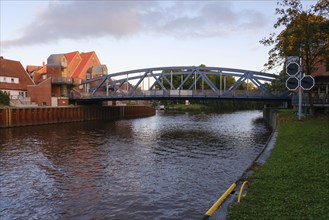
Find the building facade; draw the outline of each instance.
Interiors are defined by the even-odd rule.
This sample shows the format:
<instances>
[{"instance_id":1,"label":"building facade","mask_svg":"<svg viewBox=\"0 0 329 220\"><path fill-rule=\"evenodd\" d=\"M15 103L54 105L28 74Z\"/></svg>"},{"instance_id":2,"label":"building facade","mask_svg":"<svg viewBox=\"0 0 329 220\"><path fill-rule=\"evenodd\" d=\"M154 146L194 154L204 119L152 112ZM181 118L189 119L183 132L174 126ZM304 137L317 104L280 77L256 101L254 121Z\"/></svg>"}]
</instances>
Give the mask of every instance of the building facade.
<instances>
[{"instance_id":1,"label":"building facade","mask_svg":"<svg viewBox=\"0 0 329 220\"><path fill-rule=\"evenodd\" d=\"M15 106L26 105L30 105L30 99L28 95L27 87L35 85L33 81L22 65L19 61L11 60L0 57L0 89L4 92L9 95L11 105Z\"/></svg>"},{"instance_id":2,"label":"building facade","mask_svg":"<svg viewBox=\"0 0 329 220\"><path fill-rule=\"evenodd\" d=\"M85 53L81 53L77 51L60 54L53 54L48 57L46 65L36 69L30 73L32 78L35 80L36 84L28 87L28 92L30 95L32 101L38 103L39 106L65 106L69 105L69 96L73 93L79 93L88 92L88 88L79 86L83 80L93 78L107 73L107 69L106 65L102 65L94 51ZM30 67L31 71L34 68Z\"/></svg>"},{"instance_id":3,"label":"building facade","mask_svg":"<svg viewBox=\"0 0 329 220\"><path fill-rule=\"evenodd\" d=\"M312 75L315 81L315 85L312 89L312 94L314 99L314 103L321 104L329 104L329 59L325 62L319 63L316 68L316 71L312 73Z\"/></svg>"}]
</instances>

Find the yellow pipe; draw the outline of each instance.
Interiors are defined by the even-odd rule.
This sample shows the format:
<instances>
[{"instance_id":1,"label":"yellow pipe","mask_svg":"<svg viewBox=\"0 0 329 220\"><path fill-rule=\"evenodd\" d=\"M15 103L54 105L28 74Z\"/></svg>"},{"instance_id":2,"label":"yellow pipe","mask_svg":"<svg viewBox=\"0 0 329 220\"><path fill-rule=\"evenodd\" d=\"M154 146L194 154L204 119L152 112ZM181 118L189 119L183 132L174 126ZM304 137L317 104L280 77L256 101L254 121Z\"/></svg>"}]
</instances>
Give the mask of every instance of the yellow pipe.
<instances>
[{"instance_id":1,"label":"yellow pipe","mask_svg":"<svg viewBox=\"0 0 329 220\"><path fill-rule=\"evenodd\" d=\"M211 216L219 207L230 194L234 189L235 189L236 185L234 182L227 190L213 205L206 213L205 216Z\"/></svg>"},{"instance_id":2,"label":"yellow pipe","mask_svg":"<svg viewBox=\"0 0 329 220\"><path fill-rule=\"evenodd\" d=\"M240 203L241 197L242 195L243 189L246 183L249 187L248 181L244 181L244 182L241 187L240 190L238 197L238 203Z\"/></svg>"}]
</instances>

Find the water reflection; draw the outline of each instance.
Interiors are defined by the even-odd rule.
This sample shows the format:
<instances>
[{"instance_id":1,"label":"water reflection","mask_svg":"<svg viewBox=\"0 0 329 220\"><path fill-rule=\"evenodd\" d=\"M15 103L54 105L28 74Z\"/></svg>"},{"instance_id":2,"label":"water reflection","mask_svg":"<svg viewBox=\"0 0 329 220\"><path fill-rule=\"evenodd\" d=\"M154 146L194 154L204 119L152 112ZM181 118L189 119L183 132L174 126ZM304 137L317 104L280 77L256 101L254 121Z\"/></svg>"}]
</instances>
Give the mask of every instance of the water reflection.
<instances>
[{"instance_id":1,"label":"water reflection","mask_svg":"<svg viewBox=\"0 0 329 220\"><path fill-rule=\"evenodd\" d=\"M226 114L173 114L159 113L153 117L129 120L76 123L6 129L0 130L0 179L0 191L1 195L0 208L1 219L171 219L199 219L208 208L243 171L259 153L269 134L269 128L255 120L262 114L256 111L248 111Z\"/></svg>"}]
</instances>

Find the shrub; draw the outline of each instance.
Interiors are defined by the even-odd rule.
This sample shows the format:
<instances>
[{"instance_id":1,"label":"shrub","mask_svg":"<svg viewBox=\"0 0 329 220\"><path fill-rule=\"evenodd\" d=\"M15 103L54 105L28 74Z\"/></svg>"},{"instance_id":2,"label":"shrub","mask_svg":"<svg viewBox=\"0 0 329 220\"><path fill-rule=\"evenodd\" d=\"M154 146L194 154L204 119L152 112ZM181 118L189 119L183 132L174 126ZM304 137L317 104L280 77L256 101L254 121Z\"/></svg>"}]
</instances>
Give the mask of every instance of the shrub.
<instances>
[{"instance_id":1,"label":"shrub","mask_svg":"<svg viewBox=\"0 0 329 220\"><path fill-rule=\"evenodd\" d=\"M10 101L9 95L7 93L0 90L0 104L3 105L9 105Z\"/></svg>"}]
</instances>

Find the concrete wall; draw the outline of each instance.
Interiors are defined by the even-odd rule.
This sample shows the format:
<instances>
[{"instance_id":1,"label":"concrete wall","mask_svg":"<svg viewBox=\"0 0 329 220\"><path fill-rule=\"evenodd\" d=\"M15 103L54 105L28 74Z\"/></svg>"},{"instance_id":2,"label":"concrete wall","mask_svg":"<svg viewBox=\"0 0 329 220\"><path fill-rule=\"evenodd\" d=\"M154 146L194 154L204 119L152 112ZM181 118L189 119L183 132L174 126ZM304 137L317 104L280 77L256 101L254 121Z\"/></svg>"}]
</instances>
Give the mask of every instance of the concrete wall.
<instances>
[{"instance_id":1,"label":"concrete wall","mask_svg":"<svg viewBox=\"0 0 329 220\"><path fill-rule=\"evenodd\" d=\"M272 129L275 129L277 125L276 117L276 113L279 111L278 108L264 108L263 111L263 117L266 122L270 125Z\"/></svg>"}]
</instances>

